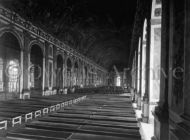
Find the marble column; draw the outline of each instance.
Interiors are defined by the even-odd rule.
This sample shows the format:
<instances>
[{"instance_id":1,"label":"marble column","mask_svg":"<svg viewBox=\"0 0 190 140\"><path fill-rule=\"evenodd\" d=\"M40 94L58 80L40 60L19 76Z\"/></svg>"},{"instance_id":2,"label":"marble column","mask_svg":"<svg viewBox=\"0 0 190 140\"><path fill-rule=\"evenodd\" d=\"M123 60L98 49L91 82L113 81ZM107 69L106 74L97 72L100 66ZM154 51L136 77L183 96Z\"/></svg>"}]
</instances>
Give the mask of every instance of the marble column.
<instances>
[{"instance_id":1,"label":"marble column","mask_svg":"<svg viewBox=\"0 0 190 140\"><path fill-rule=\"evenodd\" d=\"M138 59L137 63L138 61L137 72L138 72L137 75L137 109L139 109L140 111L141 107L141 87L142 77L141 79L142 72L141 74L142 68L141 70L142 66L142 43L141 38L139 38L138 51L138 57L137 61Z\"/></svg>"},{"instance_id":2,"label":"marble column","mask_svg":"<svg viewBox=\"0 0 190 140\"><path fill-rule=\"evenodd\" d=\"M142 51L141 56L142 54L141 58L142 58L141 62L142 60L141 64L142 62L141 69L141 78L140 76L141 80L141 97L143 97L145 93L145 83L147 79L146 78L146 73L147 69L146 66L148 53L147 55L147 19L145 19L144 22L143 31L142 46Z\"/></svg>"},{"instance_id":3,"label":"marble column","mask_svg":"<svg viewBox=\"0 0 190 140\"><path fill-rule=\"evenodd\" d=\"M20 72L20 92L19 90L20 93L20 97L19 95L20 99L22 98L23 84L23 50L21 50L20 54L21 58L19 59L21 59Z\"/></svg>"},{"instance_id":4,"label":"marble column","mask_svg":"<svg viewBox=\"0 0 190 140\"><path fill-rule=\"evenodd\" d=\"M44 74L45 72L44 81L45 79L44 85L45 83L44 88L45 91L46 89L47 91L49 82L49 78L48 74L49 76L48 69L48 64L49 66L48 61L48 57L49 53L48 55L49 49L49 43L45 42L45 52L47 53L44 54L45 62L45 69ZM44 90L43 92L45 92ZM43 60L44 60L44 59L43 58ZM43 63L44 65L44 62Z\"/></svg>"},{"instance_id":5,"label":"marble column","mask_svg":"<svg viewBox=\"0 0 190 140\"><path fill-rule=\"evenodd\" d=\"M133 70L134 76L134 102L137 103L137 91L138 85L137 87L138 83L138 68L137 70L138 66L138 48L135 52L134 57L134 72Z\"/></svg>"},{"instance_id":6,"label":"marble column","mask_svg":"<svg viewBox=\"0 0 190 140\"><path fill-rule=\"evenodd\" d=\"M160 140L167 140L169 139L168 134L169 133L168 130L168 97L169 87L168 89L169 81L169 77L165 77L169 75L169 33L170 29L169 31L169 2L170 0L166 1L162 1L162 16L161 43L161 59L160 82L160 86L159 91L160 89L159 101L158 105L153 113L154 117L154 137L151 139Z\"/></svg>"},{"instance_id":7,"label":"marble column","mask_svg":"<svg viewBox=\"0 0 190 140\"><path fill-rule=\"evenodd\" d=\"M151 30L150 35L151 33L150 42L150 80L150 93L149 97L150 107L149 111L150 115L150 121L153 121L153 117L151 112L154 111L155 105L156 107L158 100L159 102L160 90L160 72L162 68L161 67L161 18L162 20L161 11L161 1L155 0L153 0L152 3L151 22Z\"/></svg>"},{"instance_id":8,"label":"marble column","mask_svg":"<svg viewBox=\"0 0 190 140\"><path fill-rule=\"evenodd\" d=\"M42 81L42 95L44 95L44 92L43 92L45 88L45 76L46 72L45 67L45 57L43 57L43 67L42 76L43 74Z\"/></svg>"},{"instance_id":9,"label":"marble column","mask_svg":"<svg viewBox=\"0 0 190 140\"><path fill-rule=\"evenodd\" d=\"M28 49L24 49L23 54L23 69L21 69L23 74L23 88L22 92L24 93L25 92L29 92L30 88L30 62L29 64L30 61L29 60L30 56L27 50Z\"/></svg>"},{"instance_id":10,"label":"marble column","mask_svg":"<svg viewBox=\"0 0 190 140\"><path fill-rule=\"evenodd\" d=\"M144 31L145 29L145 35L143 36L146 36L143 42L144 44L145 42L144 46L146 46L145 49L145 60L144 64L145 62L144 78L145 82L144 85L144 89L142 90L143 94L142 116L142 121L146 123L150 122L149 121L149 80L150 64L150 15L147 19L147 22L145 22Z\"/></svg>"},{"instance_id":11,"label":"marble column","mask_svg":"<svg viewBox=\"0 0 190 140\"><path fill-rule=\"evenodd\" d=\"M135 96L136 86L136 52L135 50L134 54L132 66L131 73L131 89L132 101L135 102L135 98L136 94Z\"/></svg>"}]
</instances>

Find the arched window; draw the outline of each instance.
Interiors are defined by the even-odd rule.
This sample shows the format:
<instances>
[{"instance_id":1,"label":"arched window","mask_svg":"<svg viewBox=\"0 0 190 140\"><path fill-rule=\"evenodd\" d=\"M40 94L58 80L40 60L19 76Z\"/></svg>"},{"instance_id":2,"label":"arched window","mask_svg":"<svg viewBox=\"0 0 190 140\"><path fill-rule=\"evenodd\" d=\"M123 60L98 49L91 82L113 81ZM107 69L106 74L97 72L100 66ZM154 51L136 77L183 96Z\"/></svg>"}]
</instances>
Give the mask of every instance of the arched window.
<instances>
[{"instance_id":1,"label":"arched window","mask_svg":"<svg viewBox=\"0 0 190 140\"><path fill-rule=\"evenodd\" d=\"M2 92L6 93L6 96L6 97L17 98L19 97L20 87L20 81L21 75L20 77L21 71L20 67L21 57L21 50L19 41L15 34L14 34L10 32L5 32L0 38L0 92ZM7 93L8 94L10 95L7 96Z\"/></svg>"}]
</instances>

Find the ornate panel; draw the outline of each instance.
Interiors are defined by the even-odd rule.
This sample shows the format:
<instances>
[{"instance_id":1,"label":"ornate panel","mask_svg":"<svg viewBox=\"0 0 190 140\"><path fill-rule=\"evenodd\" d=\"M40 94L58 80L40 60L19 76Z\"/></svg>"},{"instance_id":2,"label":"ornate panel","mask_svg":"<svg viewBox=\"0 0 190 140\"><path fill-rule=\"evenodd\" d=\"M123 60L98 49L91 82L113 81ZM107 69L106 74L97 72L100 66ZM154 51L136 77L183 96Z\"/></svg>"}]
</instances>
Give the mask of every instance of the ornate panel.
<instances>
[{"instance_id":1,"label":"ornate panel","mask_svg":"<svg viewBox=\"0 0 190 140\"><path fill-rule=\"evenodd\" d=\"M173 23L174 23L173 30L173 37L172 56L173 56L172 59L173 62L172 67L172 87L173 91L172 92L174 96L172 98L172 106L175 111L182 111L183 103L183 84L184 76L183 78L184 62L184 9L185 9L183 5L180 5L180 2L177 2L177 0L175 0L174 12Z\"/></svg>"},{"instance_id":2,"label":"ornate panel","mask_svg":"<svg viewBox=\"0 0 190 140\"><path fill-rule=\"evenodd\" d=\"M161 8L156 8L154 12L155 17L160 17L161 16L161 12L162 12Z\"/></svg>"}]
</instances>

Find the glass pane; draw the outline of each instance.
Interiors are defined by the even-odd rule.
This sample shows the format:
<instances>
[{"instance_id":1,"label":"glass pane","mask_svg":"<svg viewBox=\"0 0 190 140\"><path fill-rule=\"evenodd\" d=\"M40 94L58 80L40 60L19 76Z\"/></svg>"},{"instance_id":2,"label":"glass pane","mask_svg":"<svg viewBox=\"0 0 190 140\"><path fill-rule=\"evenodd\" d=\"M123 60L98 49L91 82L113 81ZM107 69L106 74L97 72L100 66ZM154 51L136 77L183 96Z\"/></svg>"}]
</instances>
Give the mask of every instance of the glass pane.
<instances>
[{"instance_id":1,"label":"glass pane","mask_svg":"<svg viewBox=\"0 0 190 140\"><path fill-rule=\"evenodd\" d=\"M8 84L8 91L11 92L19 92L19 85L20 69L18 60L12 60L10 61L9 62L7 66L7 70Z\"/></svg>"}]
</instances>

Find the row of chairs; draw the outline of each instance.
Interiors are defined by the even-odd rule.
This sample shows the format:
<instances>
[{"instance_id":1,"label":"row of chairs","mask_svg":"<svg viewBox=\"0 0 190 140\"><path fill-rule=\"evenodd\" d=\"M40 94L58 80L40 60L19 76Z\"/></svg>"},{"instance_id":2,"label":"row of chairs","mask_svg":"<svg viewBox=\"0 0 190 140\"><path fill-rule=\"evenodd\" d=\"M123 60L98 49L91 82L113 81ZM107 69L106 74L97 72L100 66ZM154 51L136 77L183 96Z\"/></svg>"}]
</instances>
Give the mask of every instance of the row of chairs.
<instances>
[{"instance_id":1,"label":"row of chairs","mask_svg":"<svg viewBox=\"0 0 190 140\"><path fill-rule=\"evenodd\" d=\"M15 127L16 125L20 125L27 122L32 120L33 119L40 117L41 117L48 114L59 110L63 108L64 107L80 102L85 99L86 99L86 96L83 96L73 99L60 103L53 105L43 108L39 109L35 111L29 112L25 114L21 114L17 116L10 119L2 118L1 116L0 125L0 130L7 130L8 127Z\"/></svg>"},{"instance_id":2,"label":"row of chairs","mask_svg":"<svg viewBox=\"0 0 190 140\"><path fill-rule=\"evenodd\" d=\"M103 86L101 87L93 87L83 88L79 88L75 90L75 93L92 94L96 94L94 93L101 94L120 94L124 93L124 89L122 87L112 86Z\"/></svg>"}]
</instances>

